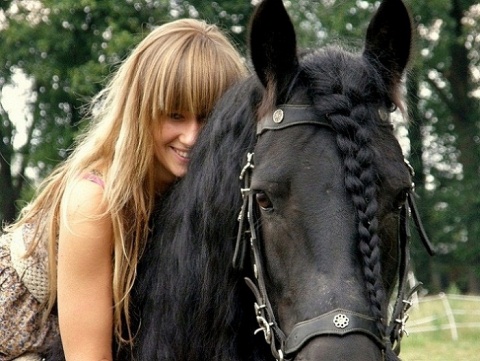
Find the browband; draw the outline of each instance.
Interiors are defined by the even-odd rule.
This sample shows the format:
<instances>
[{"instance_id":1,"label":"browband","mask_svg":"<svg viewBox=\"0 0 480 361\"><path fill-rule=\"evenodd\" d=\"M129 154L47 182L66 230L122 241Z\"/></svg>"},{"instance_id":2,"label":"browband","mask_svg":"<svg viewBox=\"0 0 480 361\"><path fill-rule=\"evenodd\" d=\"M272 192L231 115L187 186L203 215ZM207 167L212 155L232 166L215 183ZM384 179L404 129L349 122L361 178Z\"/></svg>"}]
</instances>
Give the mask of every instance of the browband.
<instances>
[{"instance_id":1,"label":"browband","mask_svg":"<svg viewBox=\"0 0 480 361\"><path fill-rule=\"evenodd\" d=\"M256 135L258 136L267 130L278 130L290 127L290 126L303 124L322 125L331 127L331 125L327 114L317 114L310 105L284 104L278 106L274 112L267 115L258 121Z\"/></svg>"}]
</instances>

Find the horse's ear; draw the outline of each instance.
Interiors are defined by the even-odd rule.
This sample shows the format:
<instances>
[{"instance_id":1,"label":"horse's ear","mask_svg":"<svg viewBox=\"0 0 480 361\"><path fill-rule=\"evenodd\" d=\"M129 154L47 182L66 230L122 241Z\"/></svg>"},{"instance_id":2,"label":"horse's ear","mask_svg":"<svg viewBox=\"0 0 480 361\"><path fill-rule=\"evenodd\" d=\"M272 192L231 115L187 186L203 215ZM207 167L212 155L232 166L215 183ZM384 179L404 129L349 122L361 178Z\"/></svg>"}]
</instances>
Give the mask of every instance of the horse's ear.
<instances>
[{"instance_id":1,"label":"horse's ear","mask_svg":"<svg viewBox=\"0 0 480 361\"><path fill-rule=\"evenodd\" d=\"M364 55L378 65L383 78L392 93L400 81L407 65L410 57L412 42L412 20L409 12L401 0L383 0L379 8L370 23L367 30L366 41Z\"/></svg>"},{"instance_id":2,"label":"horse's ear","mask_svg":"<svg viewBox=\"0 0 480 361\"><path fill-rule=\"evenodd\" d=\"M282 97L287 89L296 71L298 64L295 30L288 14L283 4L282 0L264 0L257 7L252 17L250 24L250 31L249 42L252 61L256 73L263 85L267 88L273 86L277 94L277 98ZM277 101L283 101L278 98Z\"/></svg>"}]
</instances>

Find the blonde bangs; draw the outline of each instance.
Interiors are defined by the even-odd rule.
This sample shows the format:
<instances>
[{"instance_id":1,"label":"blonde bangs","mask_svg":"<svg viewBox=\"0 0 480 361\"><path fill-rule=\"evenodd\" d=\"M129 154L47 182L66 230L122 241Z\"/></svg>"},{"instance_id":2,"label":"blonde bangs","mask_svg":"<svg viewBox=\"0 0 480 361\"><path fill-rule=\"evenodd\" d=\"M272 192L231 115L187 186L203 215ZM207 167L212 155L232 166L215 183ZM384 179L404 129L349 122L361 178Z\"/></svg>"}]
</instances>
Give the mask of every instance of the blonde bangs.
<instances>
[{"instance_id":1,"label":"blonde bangs","mask_svg":"<svg viewBox=\"0 0 480 361\"><path fill-rule=\"evenodd\" d=\"M194 33L184 35L186 41L180 42L183 46L176 47L173 42L171 47L160 55L163 61L157 65L166 68L156 73L163 77L156 80L156 91L152 92L157 96L158 111L163 115L178 111L187 111L202 118L208 116L221 95L238 79L243 70L243 64L238 62L238 56L234 48L225 49L225 43L216 43L202 34ZM154 114L155 118L160 114Z\"/></svg>"}]
</instances>

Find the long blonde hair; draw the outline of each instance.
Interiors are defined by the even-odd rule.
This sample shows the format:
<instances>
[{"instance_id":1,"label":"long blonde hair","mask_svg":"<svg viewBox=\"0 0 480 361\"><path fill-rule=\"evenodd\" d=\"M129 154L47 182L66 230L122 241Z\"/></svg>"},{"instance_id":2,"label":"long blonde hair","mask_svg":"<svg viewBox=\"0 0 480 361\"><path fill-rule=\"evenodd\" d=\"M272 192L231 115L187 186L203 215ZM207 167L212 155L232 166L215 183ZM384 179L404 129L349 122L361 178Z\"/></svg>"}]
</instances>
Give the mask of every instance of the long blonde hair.
<instances>
[{"instance_id":1,"label":"long blonde hair","mask_svg":"<svg viewBox=\"0 0 480 361\"><path fill-rule=\"evenodd\" d=\"M160 120L162 115L172 111L185 110L202 117L209 114L218 98L235 82L243 78L247 73L243 60L224 34L215 26L195 19L179 19L156 28L144 38L121 65L108 84L93 100L90 106L90 126L77 140L75 148L70 157L58 167L41 185L34 200L22 212L14 228L38 218L40 214L47 219L46 228L49 240L49 273L50 295L46 306L49 314L56 300L57 281L56 270L57 238L60 220L64 221L65 217L59 213L62 197L69 196L67 189L95 164L102 164L105 187L103 197L113 224L114 236L113 273L114 333L118 342L132 342L132 333L129 326L130 317L129 312L130 293L136 274L136 267L149 234L149 220L153 206L155 191L153 164L154 159L152 129ZM128 329L126 337L121 329Z\"/></svg>"}]
</instances>

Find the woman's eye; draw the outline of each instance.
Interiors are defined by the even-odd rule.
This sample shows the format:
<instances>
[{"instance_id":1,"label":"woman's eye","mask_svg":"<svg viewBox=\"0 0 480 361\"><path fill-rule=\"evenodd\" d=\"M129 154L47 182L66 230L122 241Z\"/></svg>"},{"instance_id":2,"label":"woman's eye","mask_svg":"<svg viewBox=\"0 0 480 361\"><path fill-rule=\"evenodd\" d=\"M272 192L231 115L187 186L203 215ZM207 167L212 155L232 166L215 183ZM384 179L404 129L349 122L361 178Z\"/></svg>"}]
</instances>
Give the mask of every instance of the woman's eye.
<instances>
[{"instance_id":1,"label":"woman's eye","mask_svg":"<svg viewBox=\"0 0 480 361\"><path fill-rule=\"evenodd\" d=\"M184 118L182 114L180 113L171 113L170 115L169 113L169 118L170 118L174 120L180 120Z\"/></svg>"},{"instance_id":2,"label":"woman's eye","mask_svg":"<svg viewBox=\"0 0 480 361\"><path fill-rule=\"evenodd\" d=\"M257 203L261 209L265 211L269 211L273 210L273 205L271 201L268 197L264 192L259 192L255 194Z\"/></svg>"}]
</instances>

